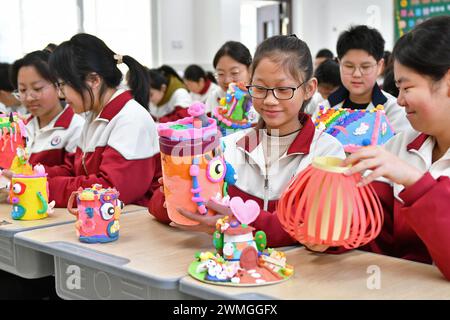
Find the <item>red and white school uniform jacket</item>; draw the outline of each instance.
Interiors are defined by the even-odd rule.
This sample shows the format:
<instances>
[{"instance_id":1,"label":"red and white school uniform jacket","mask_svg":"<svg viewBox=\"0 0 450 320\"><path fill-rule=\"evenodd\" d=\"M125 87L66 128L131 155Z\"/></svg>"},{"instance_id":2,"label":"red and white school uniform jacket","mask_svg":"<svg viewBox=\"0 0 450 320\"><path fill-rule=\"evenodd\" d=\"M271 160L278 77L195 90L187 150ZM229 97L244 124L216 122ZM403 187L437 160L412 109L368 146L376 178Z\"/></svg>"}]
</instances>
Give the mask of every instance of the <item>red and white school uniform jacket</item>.
<instances>
[{"instance_id":1,"label":"red and white school uniform jacket","mask_svg":"<svg viewBox=\"0 0 450 320\"><path fill-rule=\"evenodd\" d=\"M202 91L198 93L190 92L191 97L193 102L197 102L197 101L205 104L209 97L214 94L217 90L218 86L217 84L208 79L206 82L204 87ZM205 111L209 112L211 111L207 110Z\"/></svg>"},{"instance_id":2,"label":"red and white school uniform jacket","mask_svg":"<svg viewBox=\"0 0 450 320\"><path fill-rule=\"evenodd\" d=\"M435 144L435 138L411 130L398 135L391 139L384 147L412 165L426 172L419 181L407 188L401 185L378 182L372 183L383 205L385 220L380 235L370 243L362 248L364 250L410 260L427 263L434 263L448 280L450 280L450 155L450 148L442 158L432 164L432 151ZM330 248L328 252L343 252L342 248Z\"/></svg>"},{"instance_id":3,"label":"red and white school uniform jacket","mask_svg":"<svg viewBox=\"0 0 450 320\"><path fill-rule=\"evenodd\" d=\"M189 93L186 89L182 88L177 88L172 94L168 102L160 106L157 106L153 104L150 104L149 109L151 114L154 118L156 122L162 123L177 120L189 116L187 112L188 107L192 104L192 99Z\"/></svg>"},{"instance_id":4,"label":"red and white school uniform jacket","mask_svg":"<svg viewBox=\"0 0 450 320\"><path fill-rule=\"evenodd\" d=\"M133 98L129 91L118 90L96 118L89 111L83 128L73 161L69 161L63 166L48 168L50 200L55 200L58 207L65 207L71 193L81 187L85 188L90 187L94 184L100 184L104 187L115 187L120 193L120 199L126 204L134 204L146 206L155 188L159 187L157 180L161 175L161 171L158 136L155 123L148 112L137 102Z\"/></svg>"},{"instance_id":5,"label":"red and white school uniform jacket","mask_svg":"<svg viewBox=\"0 0 450 320\"><path fill-rule=\"evenodd\" d=\"M274 247L292 244L296 242L282 228L275 212L278 199L287 186L291 178L311 164L314 157L323 156L335 156L344 159L345 153L339 141L330 135L316 130L309 116L301 115L303 127L284 155L266 171L263 147L261 142L262 132L260 136L255 128L239 131L222 139L225 145L224 159L231 164L237 173L237 181L235 185L227 187L230 197L239 196L244 200L253 199L259 204L261 211L259 216L253 225L257 230L263 230L267 235L268 245ZM149 212L159 220L166 223L170 222L166 211L152 199L149 204ZM159 201L164 200L159 190Z\"/></svg>"},{"instance_id":6,"label":"red and white school uniform jacket","mask_svg":"<svg viewBox=\"0 0 450 320\"><path fill-rule=\"evenodd\" d=\"M64 164L66 154L70 155L74 153L79 139L84 122L83 117L74 113L71 107L67 106L46 126L39 129L39 123L37 118L32 116L28 118L26 126L27 134L27 145L30 149L30 164L35 165L39 163L48 166L60 165Z\"/></svg>"}]
</instances>

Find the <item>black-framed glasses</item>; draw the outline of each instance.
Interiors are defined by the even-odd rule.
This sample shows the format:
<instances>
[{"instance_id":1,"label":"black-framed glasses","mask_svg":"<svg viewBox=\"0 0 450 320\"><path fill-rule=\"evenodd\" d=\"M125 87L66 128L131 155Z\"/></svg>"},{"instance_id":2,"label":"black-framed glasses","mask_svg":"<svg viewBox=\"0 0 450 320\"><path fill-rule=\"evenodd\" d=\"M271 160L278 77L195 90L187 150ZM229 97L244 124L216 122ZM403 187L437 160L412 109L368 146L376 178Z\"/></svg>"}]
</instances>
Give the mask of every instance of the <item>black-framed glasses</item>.
<instances>
[{"instance_id":1,"label":"black-framed glasses","mask_svg":"<svg viewBox=\"0 0 450 320\"><path fill-rule=\"evenodd\" d=\"M251 97L257 99L264 99L267 97L268 91L272 91L272 93L276 99L281 100L287 100L291 99L294 95L295 91L309 80L303 82L296 87L278 87L268 88L263 86L255 85L247 85L246 87Z\"/></svg>"}]
</instances>

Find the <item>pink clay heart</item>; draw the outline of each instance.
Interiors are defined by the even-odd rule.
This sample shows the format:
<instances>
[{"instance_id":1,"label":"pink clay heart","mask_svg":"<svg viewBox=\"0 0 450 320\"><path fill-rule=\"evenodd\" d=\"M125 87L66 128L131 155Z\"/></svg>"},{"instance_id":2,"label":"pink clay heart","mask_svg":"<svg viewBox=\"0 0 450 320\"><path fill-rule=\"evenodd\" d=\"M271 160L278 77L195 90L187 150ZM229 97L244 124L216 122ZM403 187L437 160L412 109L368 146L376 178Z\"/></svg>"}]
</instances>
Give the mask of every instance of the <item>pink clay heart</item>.
<instances>
[{"instance_id":1,"label":"pink clay heart","mask_svg":"<svg viewBox=\"0 0 450 320\"><path fill-rule=\"evenodd\" d=\"M233 214L238 220L242 224L249 224L256 220L260 212L260 208L256 201L252 200L248 200L244 203L241 197L233 197L230 201L230 209L232 210Z\"/></svg>"}]
</instances>

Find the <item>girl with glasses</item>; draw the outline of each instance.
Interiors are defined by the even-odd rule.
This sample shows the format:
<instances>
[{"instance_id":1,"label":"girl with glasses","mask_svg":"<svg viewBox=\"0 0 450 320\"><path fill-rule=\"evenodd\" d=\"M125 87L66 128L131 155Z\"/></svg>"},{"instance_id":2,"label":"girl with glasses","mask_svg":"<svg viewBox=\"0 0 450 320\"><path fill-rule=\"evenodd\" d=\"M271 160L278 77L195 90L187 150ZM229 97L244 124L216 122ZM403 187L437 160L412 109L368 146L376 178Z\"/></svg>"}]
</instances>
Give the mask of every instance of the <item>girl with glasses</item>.
<instances>
[{"instance_id":1,"label":"girl with glasses","mask_svg":"<svg viewBox=\"0 0 450 320\"><path fill-rule=\"evenodd\" d=\"M287 186L291 178L311 164L313 157L322 156L336 156L344 159L345 155L342 145L334 138L329 135L316 130L312 121L302 110L316 90L317 82L313 75L313 67L311 53L306 43L294 36L276 36L266 40L259 45L254 56L252 71L248 88L255 108L261 117L256 127L234 133L224 138L225 150L225 160L233 166L237 174L237 184L228 187L229 197L240 196L243 200L252 199L260 204L261 213L253 225L256 229L265 231L271 247L293 244L295 241L282 228L275 212L276 205L281 194ZM214 231L216 220L224 216L202 216L180 208L179 212L189 218L201 222L198 226L181 228L210 232ZM169 222L166 212L149 202L149 211L159 220Z\"/></svg>"},{"instance_id":2,"label":"girl with glasses","mask_svg":"<svg viewBox=\"0 0 450 320\"><path fill-rule=\"evenodd\" d=\"M245 85L249 84L250 76L250 66L252 62L252 57L247 47L241 43L236 41L228 41L222 45L222 46L216 53L213 60L213 66L215 70L215 74L214 75L217 81L218 86L205 102L208 113L212 112L213 109L218 106L221 98L225 96L230 83L235 82L241 82Z\"/></svg>"},{"instance_id":3,"label":"girl with glasses","mask_svg":"<svg viewBox=\"0 0 450 320\"><path fill-rule=\"evenodd\" d=\"M51 56L50 66L63 92L67 102L76 113L84 113L86 121L73 160L62 166L48 169L50 199L55 200L58 207L65 207L71 193L80 187L85 188L99 183L104 187L115 187L120 193L121 200L126 204L146 205L153 192L153 187L161 173L160 161L156 125L144 106L148 104L148 93L149 81L147 69L130 56L123 56L116 54L99 38L88 34L78 34L57 47ZM117 65L123 62L129 67L128 83L130 91L119 89L122 78L122 74Z\"/></svg>"},{"instance_id":4,"label":"girl with glasses","mask_svg":"<svg viewBox=\"0 0 450 320\"><path fill-rule=\"evenodd\" d=\"M56 80L51 73L48 65L50 53L46 51L35 51L26 55L12 64L11 82L15 85L17 96L31 114L27 121L26 127L28 136L27 145L30 151L30 157L29 161L33 165L40 163L47 166L56 166L64 164L66 157L70 158L74 155L75 151L84 121L80 115L76 115L69 106L63 106L59 98L57 87L55 85Z\"/></svg>"}]
</instances>

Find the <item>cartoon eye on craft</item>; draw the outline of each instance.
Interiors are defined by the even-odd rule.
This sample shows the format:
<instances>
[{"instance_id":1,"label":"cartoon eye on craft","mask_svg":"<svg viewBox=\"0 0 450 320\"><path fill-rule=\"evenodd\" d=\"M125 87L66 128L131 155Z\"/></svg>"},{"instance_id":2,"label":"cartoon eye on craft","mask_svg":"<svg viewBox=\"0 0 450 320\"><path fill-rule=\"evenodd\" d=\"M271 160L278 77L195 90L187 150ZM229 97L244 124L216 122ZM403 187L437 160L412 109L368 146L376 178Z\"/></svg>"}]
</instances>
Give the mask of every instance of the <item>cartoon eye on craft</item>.
<instances>
[{"instance_id":1,"label":"cartoon eye on craft","mask_svg":"<svg viewBox=\"0 0 450 320\"><path fill-rule=\"evenodd\" d=\"M25 191L26 189L26 185L20 182L17 182L13 184L12 189L13 193L18 195L22 195Z\"/></svg>"},{"instance_id":2,"label":"cartoon eye on craft","mask_svg":"<svg viewBox=\"0 0 450 320\"><path fill-rule=\"evenodd\" d=\"M101 206L100 210L102 218L107 221L110 220L114 217L115 211L114 205L111 203L106 203Z\"/></svg>"},{"instance_id":3,"label":"cartoon eye on craft","mask_svg":"<svg viewBox=\"0 0 450 320\"><path fill-rule=\"evenodd\" d=\"M223 158L218 157L213 159L208 163L207 172L207 176L209 180L213 182L217 182L221 181L225 177L226 171L226 166L224 161Z\"/></svg>"}]
</instances>

